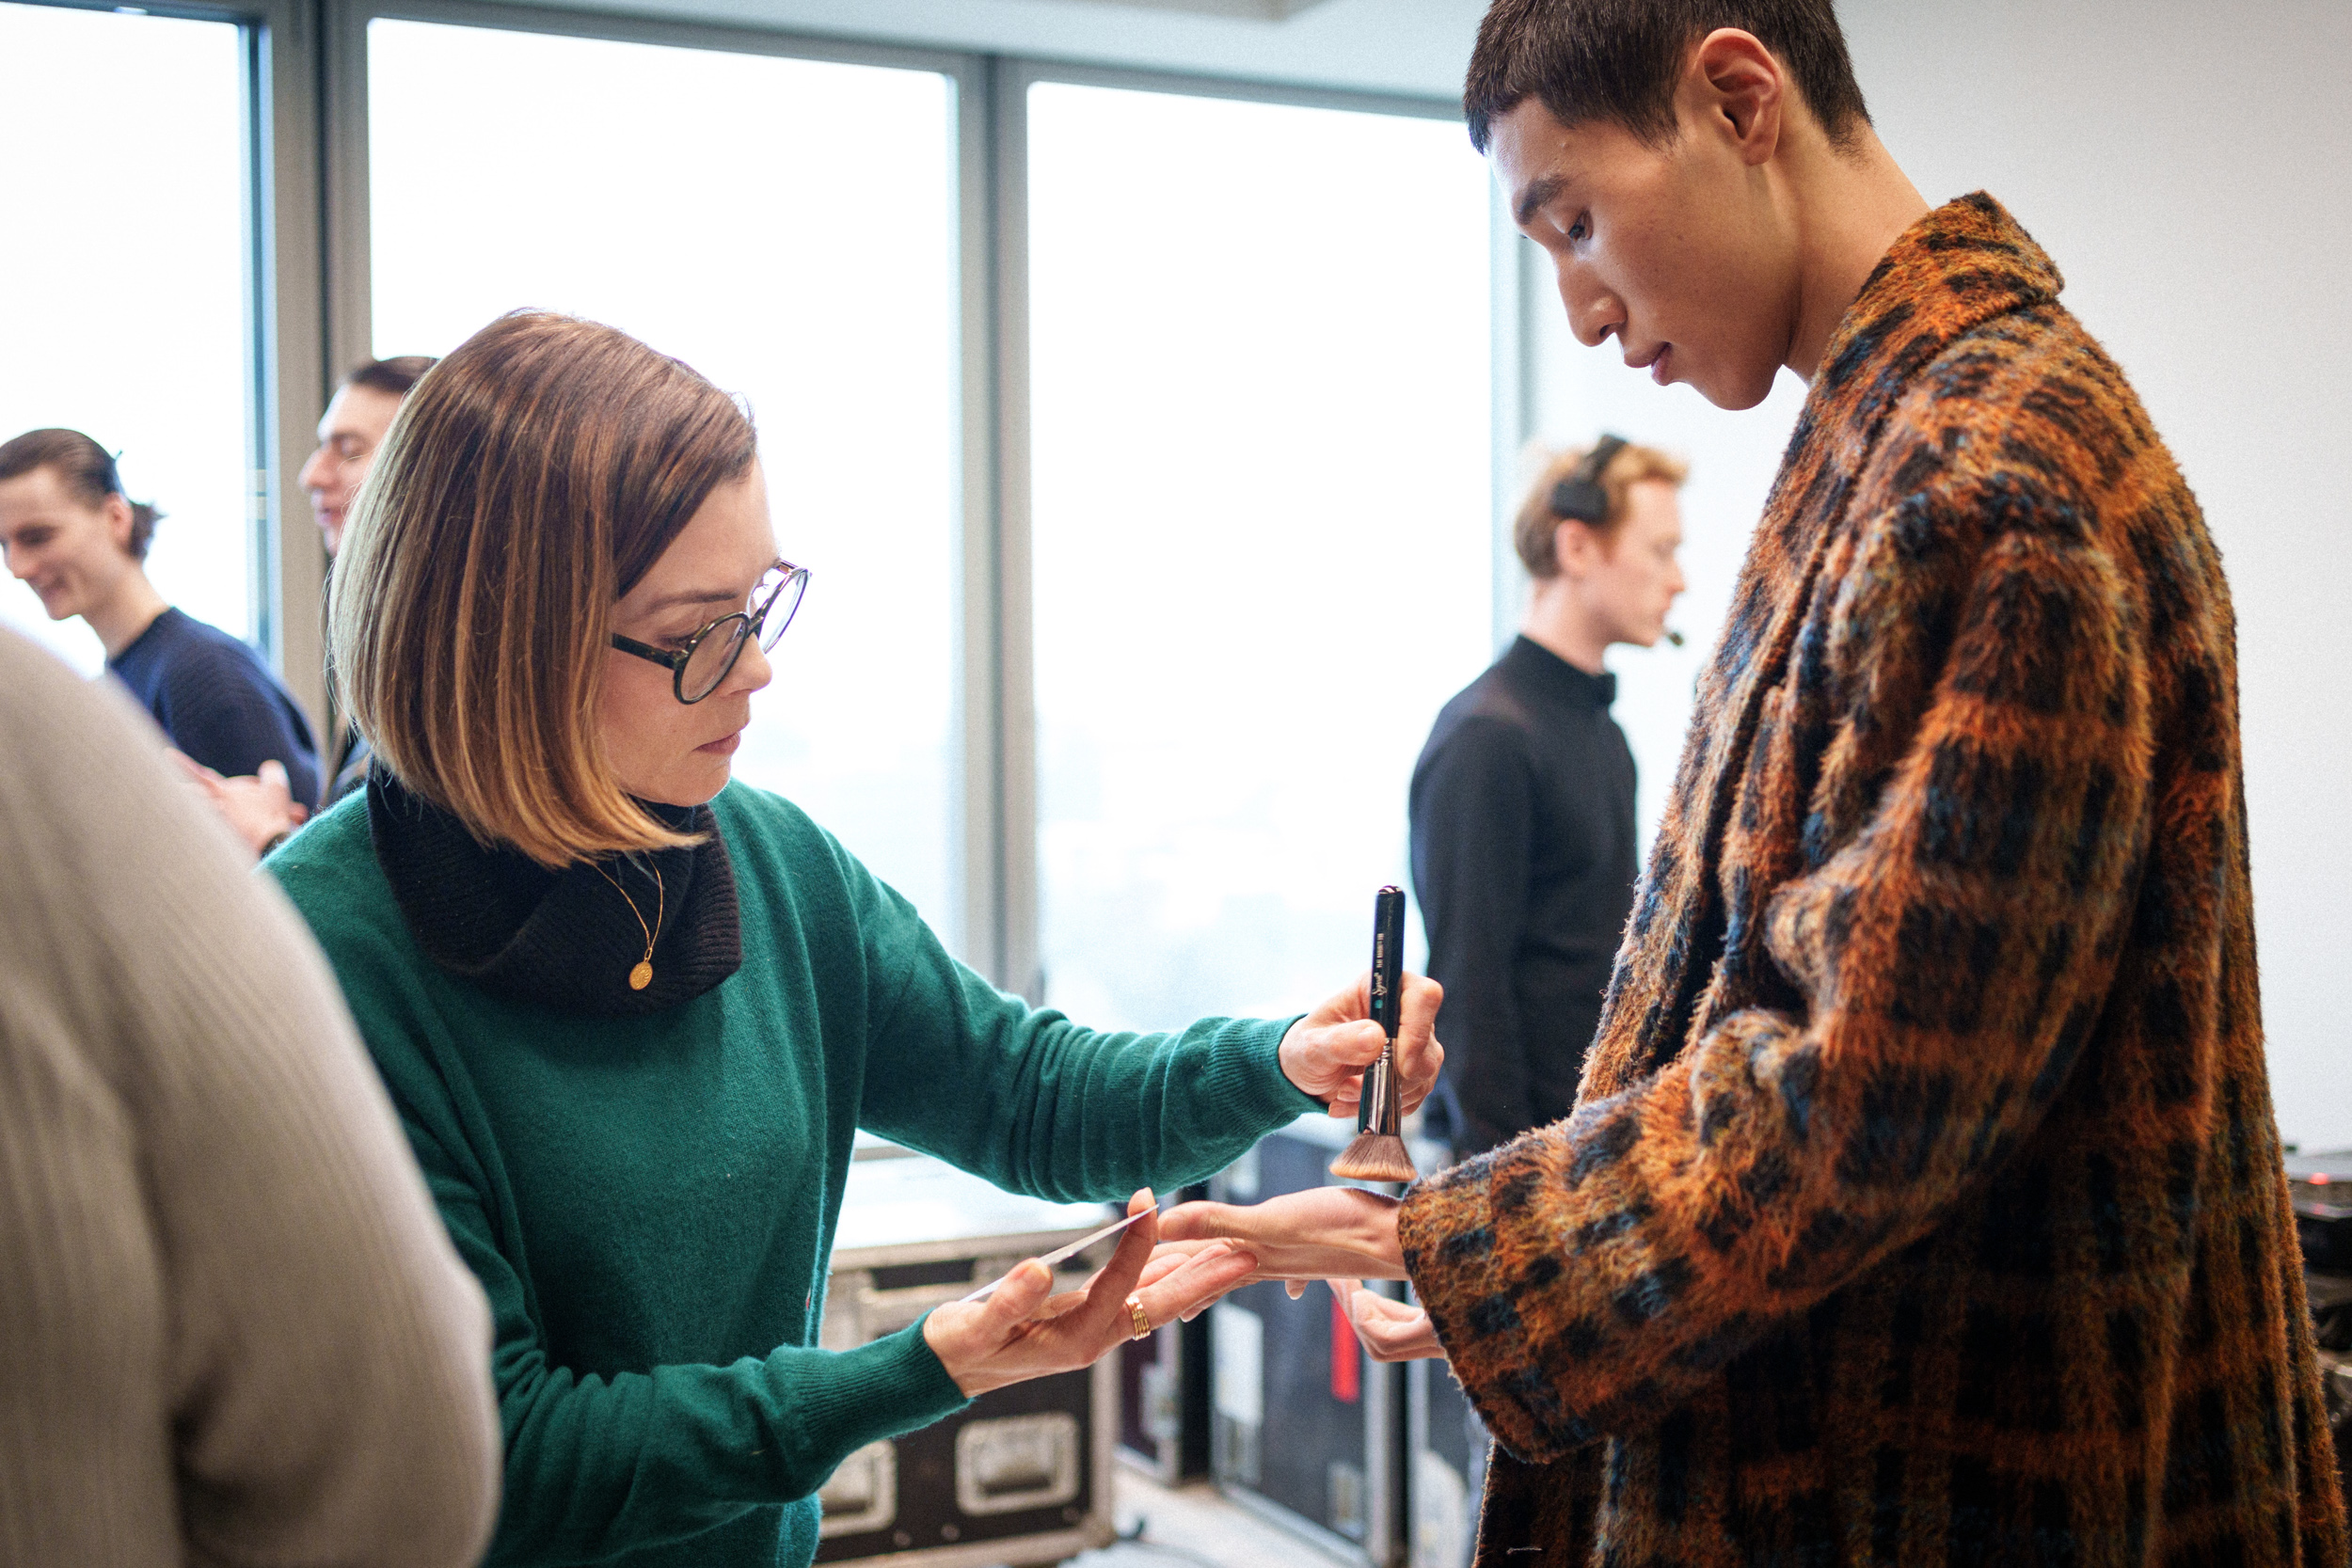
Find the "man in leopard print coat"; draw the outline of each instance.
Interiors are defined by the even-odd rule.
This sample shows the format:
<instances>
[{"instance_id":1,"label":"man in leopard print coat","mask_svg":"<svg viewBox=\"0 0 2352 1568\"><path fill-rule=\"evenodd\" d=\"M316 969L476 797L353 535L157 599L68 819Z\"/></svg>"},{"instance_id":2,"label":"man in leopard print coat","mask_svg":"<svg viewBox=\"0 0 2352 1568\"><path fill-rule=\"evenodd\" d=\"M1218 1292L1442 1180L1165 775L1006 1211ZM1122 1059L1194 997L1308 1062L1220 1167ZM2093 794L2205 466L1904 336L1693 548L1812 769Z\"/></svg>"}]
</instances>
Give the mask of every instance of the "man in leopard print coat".
<instances>
[{"instance_id":1,"label":"man in leopard print coat","mask_svg":"<svg viewBox=\"0 0 2352 1568\"><path fill-rule=\"evenodd\" d=\"M1949 1564L2342 1566L2347 1546L2262 1051L2229 592L2198 507L2121 372L2061 305L2056 266L1994 199L1979 194L1929 212L1870 134L1826 1L1499 0L1483 30L1467 99L1524 230L1552 255L1573 326L1733 407L1756 403L1785 362L1811 387L1715 652L1571 1117L1420 1183L1396 1211L1354 1192L1174 1220L1164 1234L1240 1236L1269 1274L1409 1273L1426 1330L1362 1296L1353 1309L1375 1351L1443 1350L1497 1441L1481 1527L1480 1565ZM1623 30L1629 14L1661 22L1667 126L1645 122Z\"/></svg>"}]
</instances>

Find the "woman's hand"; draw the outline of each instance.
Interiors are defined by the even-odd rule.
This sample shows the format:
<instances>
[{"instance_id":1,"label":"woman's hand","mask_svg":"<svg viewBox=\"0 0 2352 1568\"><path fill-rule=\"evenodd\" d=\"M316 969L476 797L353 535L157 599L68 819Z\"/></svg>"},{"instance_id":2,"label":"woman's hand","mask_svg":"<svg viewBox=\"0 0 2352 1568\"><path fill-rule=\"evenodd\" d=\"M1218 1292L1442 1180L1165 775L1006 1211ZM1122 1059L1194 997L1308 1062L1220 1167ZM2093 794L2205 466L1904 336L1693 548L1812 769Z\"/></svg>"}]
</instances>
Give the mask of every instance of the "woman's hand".
<instances>
[{"instance_id":1,"label":"woman's hand","mask_svg":"<svg viewBox=\"0 0 2352 1568\"><path fill-rule=\"evenodd\" d=\"M1371 1020L1369 971L1349 989L1337 993L1288 1030L1279 1048L1279 1064L1290 1082L1309 1095L1327 1101L1332 1116L1356 1116L1363 1069L1379 1057L1385 1043L1384 1030ZM1403 976L1396 1057L1397 1079L1404 1111L1416 1109L1435 1084L1443 1059L1443 1050L1433 1036L1443 988L1423 976Z\"/></svg>"},{"instance_id":2,"label":"woman's hand","mask_svg":"<svg viewBox=\"0 0 2352 1568\"><path fill-rule=\"evenodd\" d=\"M262 763L256 775L226 778L174 749L167 753L257 858L308 818L308 809L292 800L288 774L282 764L273 759Z\"/></svg>"},{"instance_id":3,"label":"woman's hand","mask_svg":"<svg viewBox=\"0 0 2352 1568\"><path fill-rule=\"evenodd\" d=\"M1327 1282L1373 1360L1384 1363L1443 1357L1445 1353L1425 1309L1368 1291L1360 1280L1333 1278Z\"/></svg>"},{"instance_id":4,"label":"woman's hand","mask_svg":"<svg viewBox=\"0 0 2352 1568\"><path fill-rule=\"evenodd\" d=\"M1251 1255L1223 1243L1155 1256L1157 1219L1147 1217L1126 1229L1112 1259L1083 1289L1053 1295L1053 1271L1034 1259L1019 1266L985 1302L950 1304L934 1309L924 1321L923 1337L961 1391L969 1398L1018 1382L1087 1367L1136 1334L1127 1297L1136 1296L1154 1329L1197 1311L1243 1282L1256 1264ZM1152 1194L1145 1189L1130 1198L1129 1214L1152 1207Z\"/></svg>"},{"instance_id":5,"label":"woman's hand","mask_svg":"<svg viewBox=\"0 0 2352 1568\"><path fill-rule=\"evenodd\" d=\"M1227 1289L1256 1280L1406 1278L1397 1230L1398 1200L1359 1188L1330 1185L1280 1196L1249 1207L1203 1202L1180 1205L1159 1218L1158 1232L1169 1251L1232 1245L1254 1259L1252 1269Z\"/></svg>"}]
</instances>

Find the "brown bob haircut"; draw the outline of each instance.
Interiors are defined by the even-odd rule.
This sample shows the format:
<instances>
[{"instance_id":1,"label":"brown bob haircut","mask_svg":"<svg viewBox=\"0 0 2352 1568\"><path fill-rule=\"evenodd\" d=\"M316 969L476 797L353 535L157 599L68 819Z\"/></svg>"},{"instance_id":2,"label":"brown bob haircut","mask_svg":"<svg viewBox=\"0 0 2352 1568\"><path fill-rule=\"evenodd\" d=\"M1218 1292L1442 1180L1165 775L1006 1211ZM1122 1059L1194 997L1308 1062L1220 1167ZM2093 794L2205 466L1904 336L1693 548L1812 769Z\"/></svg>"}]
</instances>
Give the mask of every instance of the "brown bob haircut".
<instances>
[{"instance_id":1,"label":"brown bob haircut","mask_svg":"<svg viewBox=\"0 0 2352 1568\"><path fill-rule=\"evenodd\" d=\"M1557 485L1575 472L1593 448L1560 451L1544 460L1541 472L1527 492L1514 523L1514 543L1520 561L1534 578L1549 578L1560 572L1556 550L1558 526L1568 521L1552 509L1552 498ZM1607 512L1599 526L1588 525L1609 548L1628 517L1631 485L1655 479L1679 486L1688 478L1687 463L1654 448L1627 444L1609 460L1597 479L1607 499Z\"/></svg>"},{"instance_id":2,"label":"brown bob haircut","mask_svg":"<svg viewBox=\"0 0 2352 1568\"><path fill-rule=\"evenodd\" d=\"M480 841L512 847L546 866L690 843L638 808L612 774L596 724L614 604L644 577L711 492L748 472L757 451L754 427L739 404L687 366L609 326L549 312L519 311L490 324L440 361L405 401L356 503L330 584L329 668L341 700L383 763L408 789L456 816Z\"/></svg>"},{"instance_id":3,"label":"brown bob haircut","mask_svg":"<svg viewBox=\"0 0 2352 1568\"><path fill-rule=\"evenodd\" d=\"M1675 91L1691 49L1719 27L1750 33L1782 62L1834 147L1850 149L1868 115L1831 0L1495 0L1482 23L1466 79L1464 104L1470 138L1480 153L1488 151L1494 122L1532 96L1564 126L1613 121L1653 148L1670 145L1677 135Z\"/></svg>"}]
</instances>

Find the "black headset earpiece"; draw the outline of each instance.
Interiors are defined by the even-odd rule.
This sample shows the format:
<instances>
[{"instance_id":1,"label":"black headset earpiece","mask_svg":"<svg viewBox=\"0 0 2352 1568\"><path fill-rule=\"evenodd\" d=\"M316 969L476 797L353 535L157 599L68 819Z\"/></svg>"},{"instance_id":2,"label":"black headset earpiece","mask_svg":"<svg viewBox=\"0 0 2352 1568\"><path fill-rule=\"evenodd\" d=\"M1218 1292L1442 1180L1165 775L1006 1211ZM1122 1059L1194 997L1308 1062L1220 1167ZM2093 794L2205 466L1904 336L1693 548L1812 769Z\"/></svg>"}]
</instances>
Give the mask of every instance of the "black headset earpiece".
<instances>
[{"instance_id":1,"label":"black headset earpiece","mask_svg":"<svg viewBox=\"0 0 2352 1568\"><path fill-rule=\"evenodd\" d=\"M1550 499L1550 509L1557 516L1598 527L1607 520L1609 502L1607 494L1599 481L1612 460L1629 444L1625 439L1605 433L1571 474L1555 485Z\"/></svg>"}]
</instances>

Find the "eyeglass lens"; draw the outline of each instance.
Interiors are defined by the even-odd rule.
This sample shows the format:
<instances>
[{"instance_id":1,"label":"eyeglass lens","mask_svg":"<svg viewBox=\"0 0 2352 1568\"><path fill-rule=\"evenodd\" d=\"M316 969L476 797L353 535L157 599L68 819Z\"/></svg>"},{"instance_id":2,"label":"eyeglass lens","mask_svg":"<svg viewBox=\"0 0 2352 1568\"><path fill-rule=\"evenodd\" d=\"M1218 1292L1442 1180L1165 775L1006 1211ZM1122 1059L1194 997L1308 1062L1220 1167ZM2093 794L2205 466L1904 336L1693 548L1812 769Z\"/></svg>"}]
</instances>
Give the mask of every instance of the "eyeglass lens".
<instances>
[{"instance_id":1,"label":"eyeglass lens","mask_svg":"<svg viewBox=\"0 0 2352 1568\"><path fill-rule=\"evenodd\" d=\"M798 567L771 573L754 597L754 611L762 603L769 605L761 627L760 640L763 650L772 649L793 619L805 590L808 578L806 571Z\"/></svg>"},{"instance_id":2,"label":"eyeglass lens","mask_svg":"<svg viewBox=\"0 0 2352 1568\"><path fill-rule=\"evenodd\" d=\"M680 694L690 703L707 695L724 680L739 655L747 622L739 614L706 634L694 645L679 676Z\"/></svg>"},{"instance_id":3,"label":"eyeglass lens","mask_svg":"<svg viewBox=\"0 0 2352 1568\"><path fill-rule=\"evenodd\" d=\"M805 586L806 574L796 569L788 573L779 569L767 574L755 589L747 610L729 617L712 628L696 642L679 677L679 694L690 703L707 696L724 680L736 663L761 606L768 607L759 626L762 650L772 648L793 617Z\"/></svg>"}]
</instances>

